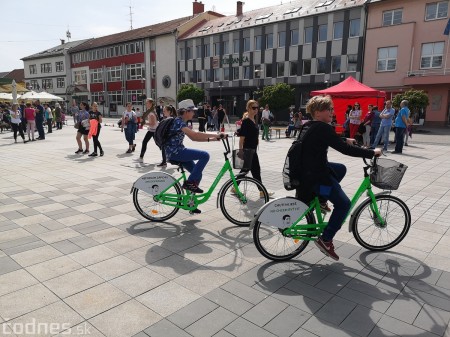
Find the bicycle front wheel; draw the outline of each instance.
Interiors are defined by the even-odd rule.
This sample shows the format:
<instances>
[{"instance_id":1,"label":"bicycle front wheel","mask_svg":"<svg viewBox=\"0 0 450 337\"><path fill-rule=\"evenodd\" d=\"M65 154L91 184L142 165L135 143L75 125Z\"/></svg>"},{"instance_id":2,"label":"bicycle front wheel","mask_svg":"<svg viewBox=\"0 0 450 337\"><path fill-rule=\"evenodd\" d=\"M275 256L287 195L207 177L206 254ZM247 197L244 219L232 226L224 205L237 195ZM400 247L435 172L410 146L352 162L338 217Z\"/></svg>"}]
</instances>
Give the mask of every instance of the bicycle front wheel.
<instances>
[{"instance_id":1,"label":"bicycle front wheel","mask_svg":"<svg viewBox=\"0 0 450 337\"><path fill-rule=\"evenodd\" d=\"M255 226L253 229L253 240L258 251L265 257L271 260L278 261L287 261L297 256L306 248L309 243L309 240L297 240L283 235L283 229L259 221L259 217L255 221ZM314 215L310 212L298 223L299 225L304 224L314 224L316 223Z\"/></svg>"},{"instance_id":2,"label":"bicycle front wheel","mask_svg":"<svg viewBox=\"0 0 450 337\"><path fill-rule=\"evenodd\" d=\"M167 220L171 218L178 212L179 208L169 205L163 204L162 202L154 200L154 195L151 194L136 188L135 188L133 192L133 199L134 205L137 211L145 218L149 220L157 222L161 222ZM181 194L181 189L178 183L174 185L167 191L164 193L171 194Z\"/></svg>"},{"instance_id":3,"label":"bicycle front wheel","mask_svg":"<svg viewBox=\"0 0 450 337\"><path fill-rule=\"evenodd\" d=\"M256 213L269 199L268 193L265 187L256 179L249 177L243 177L236 179L239 189L242 194L241 198L234 189L233 180L228 181L222 189L220 197L220 208L225 217L231 222L239 226L249 226L251 221Z\"/></svg>"},{"instance_id":4,"label":"bicycle front wheel","mask_svg":"<svg viewBox=\"0 0 450 337\"><path fill-rule=\"evenodd\" d=\"M411 216L408 206L400 199L390 195L376 195L375 197L377 206L384 223L380 223L377 217L373 211L372 202L370 198L365 200L357 209L352 217L352 222L351 226L353 234L357 242L366 249L374 251L381 251L389 249L400 243L408 233L411 223Z\"/></svg>"}]
</instances>

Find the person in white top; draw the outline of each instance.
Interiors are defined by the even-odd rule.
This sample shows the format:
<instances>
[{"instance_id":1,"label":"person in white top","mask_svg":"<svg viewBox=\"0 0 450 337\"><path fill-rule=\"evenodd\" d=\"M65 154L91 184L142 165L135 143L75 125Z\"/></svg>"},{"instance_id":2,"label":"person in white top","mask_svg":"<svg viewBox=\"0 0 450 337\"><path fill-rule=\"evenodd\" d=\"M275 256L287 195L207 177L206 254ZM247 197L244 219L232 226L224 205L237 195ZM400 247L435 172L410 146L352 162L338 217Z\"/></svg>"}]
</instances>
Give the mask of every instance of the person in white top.
<instances>
[{"instance_id":1,"label":"person in white top","mask_svg":"<svg viewBox=\"0 0 450 337\"><path fill-rule=\"evenodd\" d=\"M132 103L128 102L126 106L126 110L123 114L122 118L121 129L123 133L125 129L125 137L128 142L129 146L128 151L127 149L126 153L130 153L135 151L136 144L134 144L136 129L137 131L137 119L136 114L132 109Z\"/></svg>"},{"instance_id":2,"label":"person in white top","mask_svg":"<svg viewBox=\"0 0 450 337\"><path fill-rule=\"evenodd\" d=\"M265 108L262 112L262 117L263 131L262 140L270 141L269 140L269 135L270 117L270 112L268 104L267 105L266 103Z\"/></svg>"},{"instance_id":3,"label":"person in white top","mask_svg":"<svg viewBox=\"0 0 450 337\"><path fill-rule=\"evenodd\" d=\"M20 135L23 140L23 143L27 143L26 139L25 141L24 133L22 127L21 114L20 110L18 108L18 104L16 103L12 105L12 110L10 110L11 121L11 125L13 132L15 143L17 143L17 133L18 131Z\"/></svg>"},{"instance_id":4,"label":"person in white top","mask_svg":"<svg viewBox=\"0 0 450 337\"><path fill-rule=\"evenodd\" d=\"M157 127L159 123L156 113L154 105L154 101L151 97L146 100L146 111L143 118L143 123L148 126L148 130L143 140L140 155L140 160L142 163L144 155L147 149L147 144L151 139L154 135Z\"/></svg>"},{"instance_id":5,"label":"person in white top","mask_svg":"<svg viewBox=\"0 0 450 337\"><path fill-rule=\"evenodd\" d=\"M350 138L354 139L356 134L358 131L359 126L361 122L361 115L362 113L360 109L360 104L357 102L355 102L354 107L350 112L349 115L350 120L349 125L350 123Z\"/></svg>"}]
</instances>

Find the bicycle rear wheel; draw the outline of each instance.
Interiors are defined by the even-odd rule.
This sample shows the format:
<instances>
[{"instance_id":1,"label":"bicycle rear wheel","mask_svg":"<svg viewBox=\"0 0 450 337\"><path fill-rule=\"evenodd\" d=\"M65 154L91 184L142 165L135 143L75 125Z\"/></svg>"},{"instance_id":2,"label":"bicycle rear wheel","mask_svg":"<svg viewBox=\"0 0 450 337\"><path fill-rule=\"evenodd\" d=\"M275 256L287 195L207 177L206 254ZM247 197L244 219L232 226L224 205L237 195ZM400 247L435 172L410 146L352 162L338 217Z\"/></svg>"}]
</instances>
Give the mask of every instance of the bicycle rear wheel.
<instances>
[{"instance_id":1,"label":"bicycle rear wheel","mask_svg":"<svg viewBox=\"0 0 450 337\"><path fill-rule=\"evenodd\" d=\"M255 225L253 229L253 240L258 251L265 257L271 260L278 261L287 261L297 256L306 248L309 243L309 240L294 240L293 238L284 236L282 232L283 229L260 222L259 217L255 221ZM312 213L308 213L298 224L314 224L316 223L314 215Z\"/></svg>"},{"instance_id":2,"label":"bicycle rear wheel","mask_svg":"<svg viewBox=\"0 0 450 337\"><path fill-rule=\"evenodd\" d=\"M269 199L269 198L266 188L256 179L249 177L243 177L235 179L239 186L239 191L242 193L246 200L241 200L234 189L233 180L229 180L221 190L221 194L219 197L221 210L225 217L231 222L239 226L249 226L251 221L256 213Z\"/></svg>"},{"instance_id":3,"label":"bicycle rear wheel","mask_svg":"<svg viewBox=\"0 0 450 337\"><path fill-rule=\"evenodd\" d=\"M147 219L152 221L159 222L167 220L173 217L179 210L177 207L169 205L164 204L161 202L154 200L154 195L151 194L139 189L135 188L133 192L133 202L136 209L143 217ZM181 189L179 184L177 183L164 193L171 194L181 194Z\"/></svg>"},{"instance_id":4,"label":"bicycle rear wheel","mask_svg":"<svg viewBox=\"0 0 450 337\"><path fill-rule=\"evenodd\" d=\"M365 248L374 251L381 251L389 249L400 243L408 233L411 223L411 215L408 206L399 198L389 195L376 195L375 197L379 213L386 224L380 224L371 208L372 202L370 198L365 200L355 211L352 217L352 222L351 226L353 234L357 242Z\"/></svg>"}]
</instances>

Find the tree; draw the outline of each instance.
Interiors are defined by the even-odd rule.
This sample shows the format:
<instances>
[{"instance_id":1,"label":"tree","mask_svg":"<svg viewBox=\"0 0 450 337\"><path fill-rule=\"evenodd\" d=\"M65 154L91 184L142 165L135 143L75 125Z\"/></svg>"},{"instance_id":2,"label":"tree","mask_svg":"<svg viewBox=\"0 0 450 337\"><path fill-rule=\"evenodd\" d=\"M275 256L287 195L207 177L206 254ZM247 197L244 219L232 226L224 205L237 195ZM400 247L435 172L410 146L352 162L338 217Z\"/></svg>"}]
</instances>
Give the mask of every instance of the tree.
<instances>
[{"instance_id":1,"label":"tree","mask_svg":"<svg viewBox=\"0 0 450 337\"><path fill-rule=\"evenodd\" d=\"M264 87L262 91L256 92L259 97L259 102L261 106L269 105L270 109L275 111L280 110L286 109L291 106L294 102L294 96L295 98L294 90L291 86L285 83L280 83Z\"/></svg>"},{"instance_id":2,"label":"tree","mask_svg":"<svg viewBox=\"0 0 450 337\"><path fill-rule=\"evenodd\" d=\"M392 101L394 107L399 108L402 100L408 100L408 107L412 113L418 112L420 114L429 104L429 100L428 96L424 91L420 90L410 90L403 93L395 95Z\"/></svg>"},{"instance_id":3,"label":"tree","mask_svg":"<svg viewBox=\"0 0 450 337\"><path fill-rule=\"evenodd\" d=\"M182 84L178 92L177 97L178 102L187 99L192 99L195 105L197 105L204 100L205 94L203 89L199 88L193 84Z\"/></svg>"}]
</instances>

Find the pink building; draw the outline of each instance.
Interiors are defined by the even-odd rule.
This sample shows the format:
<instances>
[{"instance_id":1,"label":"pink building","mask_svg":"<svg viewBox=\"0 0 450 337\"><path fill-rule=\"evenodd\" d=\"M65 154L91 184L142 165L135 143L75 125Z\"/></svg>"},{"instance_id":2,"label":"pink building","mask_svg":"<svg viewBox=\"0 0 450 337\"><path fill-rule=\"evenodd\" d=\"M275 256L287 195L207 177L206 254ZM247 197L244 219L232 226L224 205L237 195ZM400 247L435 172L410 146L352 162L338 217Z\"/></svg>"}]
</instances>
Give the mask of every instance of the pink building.
<instances>
[{"instance_id":1,"label":"pink building","mask_svg":"<svg viewBox=\"0 0 450 337\"><path fill-rule=\"evenodd\" d=\"M386 91L389 98L409 89L424 90L429 96L430 104L427 108L425 115L415 116L418 123L418 117L424 117L427 125L443 126L449 122L450 97L450 83L449 36L443 34L448 21L449 1L417 0L412 1L396 0L371 0L368 5L368 14L364 62L363 83L377 89Z\"/></svg>"}]
</instances>

